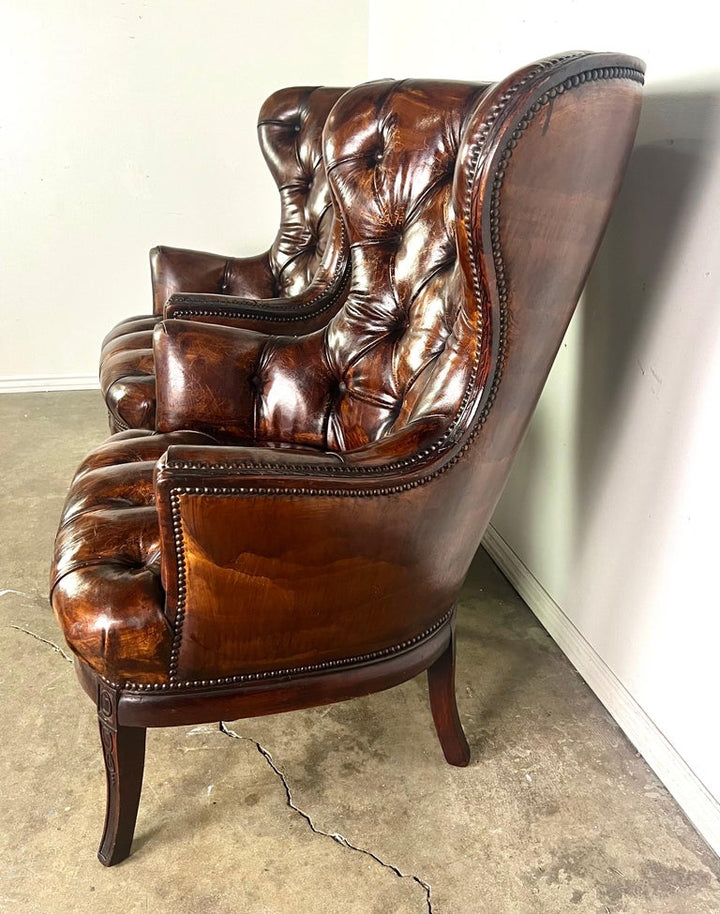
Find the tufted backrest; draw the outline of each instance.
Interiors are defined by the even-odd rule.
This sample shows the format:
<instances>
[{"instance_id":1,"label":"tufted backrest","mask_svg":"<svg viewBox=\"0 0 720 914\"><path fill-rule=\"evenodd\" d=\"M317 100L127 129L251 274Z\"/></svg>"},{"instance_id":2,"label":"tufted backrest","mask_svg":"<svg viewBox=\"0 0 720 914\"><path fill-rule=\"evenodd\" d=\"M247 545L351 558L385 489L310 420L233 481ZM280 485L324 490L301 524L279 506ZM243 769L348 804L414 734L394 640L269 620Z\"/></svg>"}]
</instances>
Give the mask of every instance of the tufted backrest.
<instances>
[{"instance_id":1,"label":"tufted backrest","mask_svg":"<svg viewBox=\"0 0 720 914\"><path fill-rule=\"evenodd\" d=\"M280 226L269 253L270 266L276 281L275 296L286 297L303 292L319 272L329 278L334 272L341 243L323 162L322 134L326 119L333 106L346 90L342 88L318 87L294 87L280 90L272 94L261 107L258 123L258 135L263 154L279 190L281 209ZM234 294L230 277L225 292Z\"/></svg>"},{"instance_id":2,"label":"tufted backrest","mask_svg":"<svg viewBox=\"0 0 720 914\"><path fill-rule=\"evenodd\" d=\"M544 380L563 327L579 295L615 198L637 123L642 75L640 64L620 55L578 52L528 66L495 85L426 80L380 81L351 89L337 102L325 125L324 150L328 179L350 248L351 286L345 303L324 329L298 337L219 332L197 364L203 344L190 326L165 327L155 339L167 381L158 416L158 430L191 427L214 432L230 441L294 443L344 453L369 449L399 457L431 442L438 453L459 441L483 423L505 374L501 398L510 397L498 442L520 435ZM516 383L528 408L518 411L511 400ZM515 353L509 371L504 370L511 351Z\"/></svg>"},{"instance_id":3,"label":"tufted backrest","mask_svg":"<svg viewBox=\"0 0 720 914\"><path fill-rule=\"evenodd\" d=\"M448 417L457 404L477 340L477 313L468 309L462 268L458 262L453 182L458 151L467 119L489 87L485 84L415 80L376 83L336 106L328 123L326 150L329 178L341 208L351 250L352 284L347 304L326 329L324 351L331 371L343 388L329 415L326 446L340 450L354 449L408 425L416 419ZM463 351L460 361L453 354Z\"/></svg>"},{"instance_id":4,"label":"tufted backrest","mask_svg":"<svg viewBox=\"0 0 720 914\"><path fill-rule=\"evenodd\" d=\"M344 223L351 254L351 287L344 306L323 330L303 338L273 338L265 348L256 377L259 397L254 434L260 440L297 441L337 451L354 450L416 420L448 418L457 402L456 392L462 388L468 351L477 341L477 315L468 312L463 287L465 277L457 258L453 184L456 160L465 122L487 90L488 84L419 80L373 82L347 93L334 108L325 129L325 156L328 178ZM297 364L312 365L312 371L298 373Z\"/></svg>"}]
</instances>

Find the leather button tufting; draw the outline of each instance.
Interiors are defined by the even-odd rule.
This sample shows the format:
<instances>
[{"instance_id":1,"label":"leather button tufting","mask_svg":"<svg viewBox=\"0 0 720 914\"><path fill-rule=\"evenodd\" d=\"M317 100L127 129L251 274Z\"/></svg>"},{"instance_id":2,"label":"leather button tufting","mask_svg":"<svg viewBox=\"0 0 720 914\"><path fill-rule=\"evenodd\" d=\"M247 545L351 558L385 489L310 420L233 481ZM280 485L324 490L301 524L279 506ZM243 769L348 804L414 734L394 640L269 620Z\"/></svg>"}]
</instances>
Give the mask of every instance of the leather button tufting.
<instances>
[{"instance_id":1,"label":"leather button tufting","mask_svg":"<svg viewBox=\"0 0 720 914\"><path fill-rule=\"evenodd\" d=\"M397 249L402 245L404 239L404 235L401 229L397 229L399 230L387 235L383 239L383 244L387 247Z\"/></svg>"}]
</instances>

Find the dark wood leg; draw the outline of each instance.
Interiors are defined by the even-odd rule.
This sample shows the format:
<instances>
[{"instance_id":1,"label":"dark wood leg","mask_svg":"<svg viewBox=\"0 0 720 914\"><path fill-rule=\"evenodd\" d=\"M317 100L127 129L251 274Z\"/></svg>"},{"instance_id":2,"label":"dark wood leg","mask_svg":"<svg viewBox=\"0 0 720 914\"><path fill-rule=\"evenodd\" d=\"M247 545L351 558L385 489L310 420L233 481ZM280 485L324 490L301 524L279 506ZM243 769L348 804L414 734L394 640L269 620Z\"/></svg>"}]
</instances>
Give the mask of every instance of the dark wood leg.
<instances>
[{"instance_id":1,"label":"dark wood leg","mask_svg":"<svg viewBox=\"0 0 720 914\"><path fill-rule=\"evenodd\" d=\"M130 852L139 804L143 776L146 734L146 728L121 726L117 725L117 692L101 685L98 698L98 717L107 781L107 798L105 824L98 855L100 862L109 867L124 860Z\"/></svg>"},{"instance_id":2,"label":"dark wood leg","mask_svg":"<svg viewBox=\"0 0 720 914\"><path fill-rule=\"evenodd\" d=\"M460 720L456 704L455 687L455 635L453 630L448 646L441 656L427 669L430 702L434 723L445 758L449 764L461 767L467 766L470 760L470 750Z\"/></svg>"}]
</instances>

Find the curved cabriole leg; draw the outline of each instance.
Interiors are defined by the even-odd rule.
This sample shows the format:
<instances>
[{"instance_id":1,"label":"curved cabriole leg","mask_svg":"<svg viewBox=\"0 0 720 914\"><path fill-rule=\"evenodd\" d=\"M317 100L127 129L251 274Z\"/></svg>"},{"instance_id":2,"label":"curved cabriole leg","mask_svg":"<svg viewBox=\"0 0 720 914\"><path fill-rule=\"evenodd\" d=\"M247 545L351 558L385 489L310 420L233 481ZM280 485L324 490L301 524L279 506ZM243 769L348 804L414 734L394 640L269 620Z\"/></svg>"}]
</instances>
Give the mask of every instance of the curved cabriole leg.
<instances>
[{"instance_id":1,"label":"curved cabriole leg","mask_svg":"<svg viewBox=\"0 0 720 914\"><path fill-rule=\"evenodd\" d=\"M117 724L117 692L101 686L98 699L98 716L101 742L106 771L107 791L106 818L98 858L106 866L111 866L129 857L137 815L142 785L146 736L146 728L121 726Z\"/></svg>"},{"instance_id":2,"label":"curved cabriole leg","mask_svg":"<svg viewBox=\"0 0 720 914\"><path fill-rule=\"evenodd\" d=\"M467 766L470 760L470 750L462 726L457 709L455 691L455 634L453 629L449 643L445 651L427 670L430 702L434 723L445 758L449 764L461 767Z\"/></svg>"}]
</instances>

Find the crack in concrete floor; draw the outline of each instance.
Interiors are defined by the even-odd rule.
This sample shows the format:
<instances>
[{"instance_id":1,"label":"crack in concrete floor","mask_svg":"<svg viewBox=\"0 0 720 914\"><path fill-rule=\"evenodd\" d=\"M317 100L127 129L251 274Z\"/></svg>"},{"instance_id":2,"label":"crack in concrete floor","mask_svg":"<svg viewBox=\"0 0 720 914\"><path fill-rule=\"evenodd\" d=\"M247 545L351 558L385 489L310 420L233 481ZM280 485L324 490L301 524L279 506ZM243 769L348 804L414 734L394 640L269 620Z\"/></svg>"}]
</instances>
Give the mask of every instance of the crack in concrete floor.
<instances>
[{"instance_id":1,"label":"crack in concrete floor","mask_svg":"<svg viewBox=\"0 0 720 914\"><path fill-rule=\"evenodd\" d=\"M264 758L268 765L282 783L286 797L287 805L304 819L313 833L331 839L345 848L366 855L383 867L390 870L397 878L413 880L423 891L425 896L427 914L433 914L431 886L417 875L405 873L392 863L388 863L371 851L351 842L344 836L336 832L327 832L317 827L309 814L296 805L286 776L274 761L269 751L262 746L260 742L250 737L241 735L228 727L224 721L219 721L219 728L222 733L234 739L250 742Z\"/></svg>"},{"instance_id":2,"label":"crack in concrete floor","mask_svg":"<svg viewBox=\"0 0 720 914\"><path fill-rule=\"evenodd\" d=\"M26 634L40 642L48 645L61 655L66 661L72 664L74 659L66 653L63 649L54 642L39 635L26 628L14 624L10 624L9 627L15 630Z\"/></svg>"},{"instance_id":3,"label":"crack in concrete floor","mask_svg":"<svg viewBox=\"0 0 720 914\"><path fill-rule=\"evenodd\" d=\"M313 833L320 836L329 838L345 848L362 854L369 857L381 866L389 870L398 878L412 880L424 891L427 914L433 914L431 885L415 874L404 873L395 865L384 860L371 851L353 843L340 833L325 831L316 826L310 815L294 803L291 789L284 773L276 764L270 752L256 740L239 734L227 726L223 720L218 725L220 732L233 739L250 742L255 747L282 784L288 806L305 820ZM21 626L10 624L10 628L23 633L50 647L67 661L73 663L72 659L63 649L53 642Z\"/></svg>"}]
</instances>

